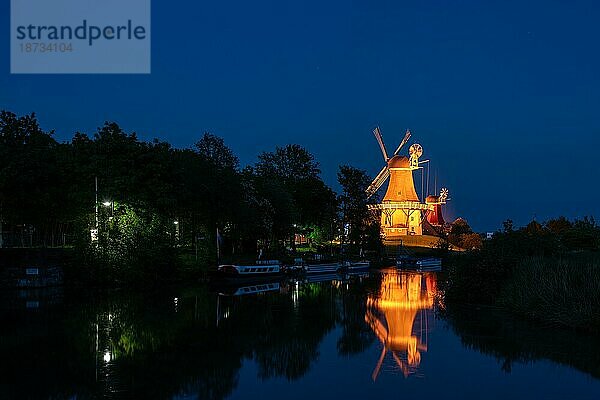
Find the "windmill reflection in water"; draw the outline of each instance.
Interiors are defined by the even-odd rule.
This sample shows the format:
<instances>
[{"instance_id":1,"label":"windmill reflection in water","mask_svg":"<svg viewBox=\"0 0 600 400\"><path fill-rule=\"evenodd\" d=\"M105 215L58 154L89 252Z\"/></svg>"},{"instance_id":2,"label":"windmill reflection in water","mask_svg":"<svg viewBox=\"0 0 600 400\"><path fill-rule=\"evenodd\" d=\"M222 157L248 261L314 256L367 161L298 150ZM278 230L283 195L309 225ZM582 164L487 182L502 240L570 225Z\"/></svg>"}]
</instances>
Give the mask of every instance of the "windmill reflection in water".
<instances>
[{"instance_id":1,"label":"windmill reflection in water","mask_svg":"<svg viewBox=\"0 0 600 400\"><path fill-rule=\"evenodd\" d=\"M421 360L421 352L426 352L430 312L433 308L436 289L436 275L432 273L421 273L400 271L394 268L382 270L382 278L379 291L367 297L367 310L364 319L384 346L372 375L373 380L376 380L388 353L405 377L417 373Z\"/></svg>"}]
</instances>

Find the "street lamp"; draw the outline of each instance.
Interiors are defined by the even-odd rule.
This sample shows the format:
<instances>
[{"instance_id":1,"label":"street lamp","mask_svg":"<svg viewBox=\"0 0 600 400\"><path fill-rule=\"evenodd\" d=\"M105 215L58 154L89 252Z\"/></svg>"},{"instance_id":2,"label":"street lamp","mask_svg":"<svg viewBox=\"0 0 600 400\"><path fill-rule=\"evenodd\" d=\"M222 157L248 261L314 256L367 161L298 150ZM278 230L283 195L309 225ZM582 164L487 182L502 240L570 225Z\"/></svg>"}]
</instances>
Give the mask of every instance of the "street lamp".
<instances>
[{"instance_id":1,"label":"street lamp","mask_svg":"<svg viewBox=\"0 0 600 400\"><path fill-rule=\"evenodd\" d=\"M102 202L102 205L106 207L111 209L111 215L108 220L112 220L114 217L114 202L110 200L106 200Z\"/></svg>"},{"instance_id":2,"label":"street lamp","mask_svg":"<svg viewBox=\"0 0 600 400\"><path fill-rule=\"evenodd\" d=\"M175 226L175 240L178 241L179 241L180 233L179 221L176 220L173 222Z\"/></svg>"}]
</instances>

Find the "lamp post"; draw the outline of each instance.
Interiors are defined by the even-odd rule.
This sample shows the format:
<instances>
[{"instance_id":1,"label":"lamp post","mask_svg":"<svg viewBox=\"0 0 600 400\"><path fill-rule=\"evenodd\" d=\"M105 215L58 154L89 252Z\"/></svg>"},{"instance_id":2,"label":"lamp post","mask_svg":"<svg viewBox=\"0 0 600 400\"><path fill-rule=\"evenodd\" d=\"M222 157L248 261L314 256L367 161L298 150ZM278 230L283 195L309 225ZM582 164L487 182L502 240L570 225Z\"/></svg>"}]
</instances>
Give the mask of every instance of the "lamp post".
<instances>
[{"instance_id":1,"label":"lamp post","mask_svg":"<svg viewBox=\"0 0 600 400\"><path fill-rule=\"evenodd\" d=\"M179 221L176 221L178 220L174 221L175 229L175 239L178 243L179 241L180 232Z\"/></svg>"},{"instance_id":2,"label":"lamp post","mask_svg":"<svg viewBox=\"0 0 600 400\"><path fill-rule=\"evenodd\" d=\"M98 179L96 175L95 180L95 221L94 228L91 229L90 232L91 241L97 245L98 239L98 234L99 218L98 211L99 213L98 206Z\"/></svg>"},{"instance_id":3,"label":"lamp post","mask_svg":"<svg viewBox=\"0 0 600 400\"><path fill-rule=\"evenodd\" d=\"M93 242L98 242L99 224L99 212L98 189L98 179L95 175L95 223L94 228L90 230L91 240ZM106 200L101 203L105 207L111 207L111 217L108 218L112 219L114 216L114 202L111 200Z\"/></svg>"},{"instance_id":4,"label":"lamp post","mask_svg":"<svg viewBox=\"0 0 600 400\"><path fill-rule=\"evenodd\" d=\"M104 206L108 208L109 206L111 209L111 217L108 219L112 219L114 216L114 201L106 200L101 204Z\"/></svg>"}]
</instances>

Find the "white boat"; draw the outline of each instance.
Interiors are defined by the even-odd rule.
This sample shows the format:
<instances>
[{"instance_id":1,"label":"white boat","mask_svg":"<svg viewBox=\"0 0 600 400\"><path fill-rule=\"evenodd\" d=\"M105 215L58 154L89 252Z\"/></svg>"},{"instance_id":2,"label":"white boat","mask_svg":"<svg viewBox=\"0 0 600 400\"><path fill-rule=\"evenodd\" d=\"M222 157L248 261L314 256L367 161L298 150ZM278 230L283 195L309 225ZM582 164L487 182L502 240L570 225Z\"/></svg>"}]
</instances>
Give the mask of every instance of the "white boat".
<instances>
[{"instance_id":1,"label":"white boat","mask_svg":"<svg viewBox=\"0 0 600 400\"><path fill-rule=\"evenodd\" d=\"M266 277L281 274L281 263L277 260L259 260L253 265L243 265L227 264L219 265L217 269L217 275L226 278L253 278Z\"/></svg>"},{"instance_id":2,"label":"white boat","mask_svg":"<svg viewBox=\"0 0 600 400\"><path fill-rule=\"evenodd\" d=\"M318 274L331 273L335 273L342 268L342 264L338 262L333 263L313 264L309 264L303 263L302 265L298 266L300 270L306 274Z\"/></svg>"},{"instance_id":3,"label":"white boat","mask_svg":"<svg viewBox=\"0 0 600 400\"><path fill-rule=\"evenodd\" d=\"M425 259L421 259L416 261L416 265L419 267L436 266L441 266L441 259L437 258L427 258Z\"/></svg>"},{"instance_id":4,"label":"white boat","mask_svg":"<svg viewBox=\"0 0 600 400\"><path fill-rule=\"evenodd\" d=\"M347 262L343 265L346 267L347 272L351 272L366 271L370 268L370 262L368 261L362 261L358 262Z\"/></svg>"},{"instance_id":5,"label":"white boat","mask_svg":"<svg viewBox=\"0 0 600 400\"><path fill-rule=\"evenodd\" d=\"M442 262L441 258L428 257L430 258L405 258L397 260L396 265L401 268L406 268L415 269L419 271L437 271L441 270Z\"/></svg>"}]
</instances>

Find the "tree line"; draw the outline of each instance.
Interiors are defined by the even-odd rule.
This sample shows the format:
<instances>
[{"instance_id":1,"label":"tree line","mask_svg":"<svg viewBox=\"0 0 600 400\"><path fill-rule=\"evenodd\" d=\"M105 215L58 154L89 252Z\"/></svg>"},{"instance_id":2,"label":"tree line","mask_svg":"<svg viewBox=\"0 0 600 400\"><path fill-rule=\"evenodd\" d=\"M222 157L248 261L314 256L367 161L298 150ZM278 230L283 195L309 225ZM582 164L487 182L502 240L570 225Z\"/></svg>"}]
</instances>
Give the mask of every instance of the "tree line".
<instances>
[{"instance_id":1,"label":"tree line","mask_svg":"<svg viewBox=\"0 0 600 400\"><path fill-rule=\"evenodd\" d=\"M35 114L20 116L3 110L0 114L0 220L2 224L4 246L73 246L92 250L90 230L98 226L97 247L106 250L102 253L90 250L87 254L108 263L119 260L156 263L156 257L163 252L172 253L175 248L200 248L200 257L214 257L213 249L218 241L225 254L254 254L260 249L274 253L294 248L296 233L306 236L313 247L324 246L340 238L342 222L348 226L346 241L355 247L373 246L380 236L373 228L375 220L368 212L364 189L370 180L365 172L349 166L340 167L338 178L344 193L338 196L322 179L319 164L308 150L295 143L260 154L254 164L241 167L238 158L220 137L205 132L191 148L176 148L161 140L143 141L134 133L127 133L115 122L107 122L92 135L78 132L67 142L57 142L54 131L41 130Z\"/></svg>"}]
</instances>

